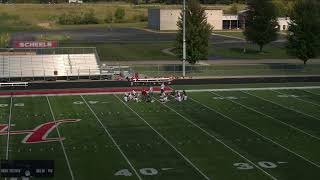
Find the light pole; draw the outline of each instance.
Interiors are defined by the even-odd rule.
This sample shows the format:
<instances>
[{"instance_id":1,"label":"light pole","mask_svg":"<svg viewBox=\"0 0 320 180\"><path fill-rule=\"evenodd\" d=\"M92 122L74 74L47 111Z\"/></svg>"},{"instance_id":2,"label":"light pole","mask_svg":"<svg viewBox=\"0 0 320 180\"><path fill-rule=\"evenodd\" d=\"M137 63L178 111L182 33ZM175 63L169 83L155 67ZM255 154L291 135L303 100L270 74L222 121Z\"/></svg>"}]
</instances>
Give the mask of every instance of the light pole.
<instances>
[{"instance_id":1,"label":"light pole","mask_svg":"<svg viewBox=\"0 0 320 180\"><path fill-rule=\"evenodd\" d=\"M186 3L185 1L187 0L183 0L183 77L185 77L185 73L186 59Z\"/></svg>"}]
</instances>

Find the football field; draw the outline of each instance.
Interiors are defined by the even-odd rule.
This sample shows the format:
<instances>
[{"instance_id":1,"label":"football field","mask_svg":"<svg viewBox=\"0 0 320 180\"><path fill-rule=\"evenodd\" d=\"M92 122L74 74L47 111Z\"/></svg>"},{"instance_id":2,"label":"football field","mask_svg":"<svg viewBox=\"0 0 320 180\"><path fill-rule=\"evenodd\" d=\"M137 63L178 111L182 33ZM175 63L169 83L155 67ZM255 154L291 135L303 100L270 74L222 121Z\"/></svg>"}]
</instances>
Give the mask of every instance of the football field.
<instances>
[{"instance_id":1,"label":"football field","mask_svg":"<svg viewBox=\"0 0 320 180\"><path fill-rule=\"evenodd\" d=\"M160 103L156 94L154 103L140 102L123 102L123 94L110 94L16 97L0 97L0 159L19 160L55 160L55 180L190 180L210 179L215 180L264 180L268 179L291 180L320 180L320 88L288 89L275 88L271 89L247 89L201 90L188 92L188 101L178 102L173 99L166 103Z\"/></svg>"}]
</instances>

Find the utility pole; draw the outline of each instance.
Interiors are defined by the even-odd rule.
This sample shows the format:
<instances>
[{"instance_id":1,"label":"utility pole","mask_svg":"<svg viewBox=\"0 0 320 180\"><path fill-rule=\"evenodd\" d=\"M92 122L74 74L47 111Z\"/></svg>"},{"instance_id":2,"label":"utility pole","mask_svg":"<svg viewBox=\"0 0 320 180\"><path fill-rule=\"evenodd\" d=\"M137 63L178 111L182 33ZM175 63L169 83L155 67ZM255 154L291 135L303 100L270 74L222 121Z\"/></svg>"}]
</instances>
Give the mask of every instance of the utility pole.
<instances>
[{"instance_id":1,"label":"utility pole","mask_svg":"<svg viewBox=\"0 0 320 180\"><path fill-rule=\"evenodd\" d=\"M183 0L183 77L185 77L186 73L185 75L186 71L185 73L186 59L186 3L185 1L187 0Z\"/></svg>"}]
</instances>

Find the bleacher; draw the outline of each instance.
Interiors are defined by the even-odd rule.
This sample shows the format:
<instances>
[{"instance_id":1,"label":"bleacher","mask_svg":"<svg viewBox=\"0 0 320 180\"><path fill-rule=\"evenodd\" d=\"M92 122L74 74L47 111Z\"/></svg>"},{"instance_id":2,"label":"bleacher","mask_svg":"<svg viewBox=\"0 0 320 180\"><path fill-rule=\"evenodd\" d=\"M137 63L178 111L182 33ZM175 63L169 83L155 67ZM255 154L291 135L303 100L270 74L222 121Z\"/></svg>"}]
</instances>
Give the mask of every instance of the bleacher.
<instances>
[{"instance_id":1,"label":"bleacher","mask_svg":"<svg viewBox=\"0 0 320 180\"><path fill-rule=\"evenodd\" d=\"M16 82L14 83L0 83L0 88L3 87L26 87L30 84L27 82Z\"/></svg>"},{"instance_id":2,"label":"bleacher","mask_svg":"<svg viewBox=\"0 0 320 180\"><path fill-rule=\"evenodd\" d=\"M0 55L0 79L10 78L35 78L58 77L68 77L91 76L97 76L101 75L99 65L99 61L94 53L89 53L87 54L68 54L34 55L12 55L8 56L4 55Z\"/></svg>"}]
</instances>

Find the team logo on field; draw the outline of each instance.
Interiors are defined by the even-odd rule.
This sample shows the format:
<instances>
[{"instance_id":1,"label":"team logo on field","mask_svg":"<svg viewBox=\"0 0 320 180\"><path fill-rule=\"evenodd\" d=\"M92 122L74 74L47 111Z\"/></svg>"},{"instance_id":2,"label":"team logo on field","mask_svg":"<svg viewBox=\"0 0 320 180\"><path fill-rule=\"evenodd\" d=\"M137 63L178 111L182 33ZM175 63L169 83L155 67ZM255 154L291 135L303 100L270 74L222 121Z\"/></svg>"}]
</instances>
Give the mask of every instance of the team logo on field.
<instances>
[{"instance_id":1,"label":"team logo on field","mask_svg":"<svg viewBox=\"0 0 320 180\"><path fill-rule=\"evenodd\" d=\"M67 123L71 123L78 122L82 119L62 119L64 120L59 120L42 124L38 126L32 130L25 130L11 131L10 129L9 135L16 135L27 134L25 138L22 141L22 143L28 143L26 144L35 143L51 142L64 140L66 139L62 137L52 138L48 138L48 135L57 127L62 124ZM8 135L8 131L9 125L7 124L0 124L0 136L4 135Z\"/></svg>"}]
</instances>

